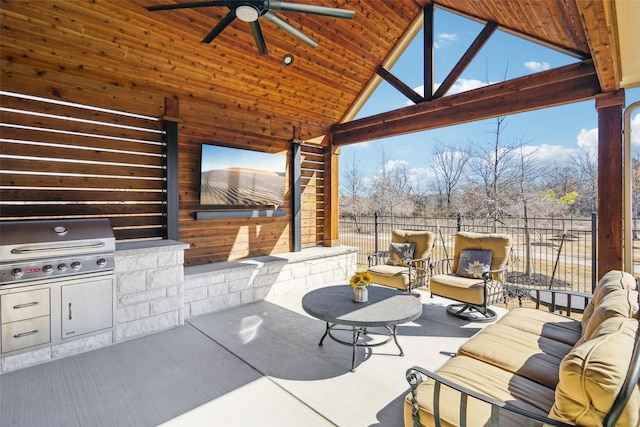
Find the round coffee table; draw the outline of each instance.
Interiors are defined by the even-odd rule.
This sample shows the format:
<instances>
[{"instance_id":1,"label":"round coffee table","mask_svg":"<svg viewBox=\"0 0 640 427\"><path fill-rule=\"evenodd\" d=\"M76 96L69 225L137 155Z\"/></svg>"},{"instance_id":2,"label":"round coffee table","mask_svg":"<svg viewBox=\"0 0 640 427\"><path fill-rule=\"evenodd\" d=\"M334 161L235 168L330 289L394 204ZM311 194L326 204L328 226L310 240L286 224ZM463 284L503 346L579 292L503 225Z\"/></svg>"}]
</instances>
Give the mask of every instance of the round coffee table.
<instances>
[{"instance_id":1,"label":"round coffee table","mask_svg":"<svg viewBox=\"0 0 640 427\"><path fill-rule=\"evenodd\" d=\"M422 305L419 298L393 289L375 286L370 286L368 290L368 302L359 303L353 302L353 289L348 285L339 285L320 288L309 292L302 298L302 308L310 315L326 322L325 332L318 345L323 345L324 340L327 335L337 342L352 347L352 365L351 372L355 371L355 357L357 347L372 347L387 344L392 338L400 351L400 356L405 355L397 339L397 325L414 320L422 314ZM366 343L360 342L360 334L368 334L367 327L384 327L389 333L385 334L386 340L374 343ZM352 342L345 341L333 335L331 330L345 330L337 328L337 325L350 326L352 333Z\"/></svg>"}]
</instances>

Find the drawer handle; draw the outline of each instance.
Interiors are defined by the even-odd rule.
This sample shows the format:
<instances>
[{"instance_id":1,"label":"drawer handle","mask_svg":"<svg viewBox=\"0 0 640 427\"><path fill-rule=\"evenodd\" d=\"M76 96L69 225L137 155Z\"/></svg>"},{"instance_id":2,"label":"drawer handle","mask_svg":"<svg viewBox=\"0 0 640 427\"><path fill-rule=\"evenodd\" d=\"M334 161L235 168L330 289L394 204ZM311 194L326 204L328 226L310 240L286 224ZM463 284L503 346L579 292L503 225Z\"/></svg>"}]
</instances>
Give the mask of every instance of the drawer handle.
<instances>
[{"instance_id":1,"label":"drawer handle","mask_svg":"<svg viewBox=\"0 0 640 427\"><path fill-rule=\"evenodd\" d=\"M13 306L13 309L18 309L25 308L38 305L40 303L36 301L32 302L26 303L23 304L20 304Z\"/></svg>"},{"instance_id":2,"label":"drawer handle","mask_svg":"<svg viewBox=\"0 0 640 427\"><path fill-rule=\"evenodd\" d=\"M14 338L20 338L36 334L40 331L36 329L31 331L17 334L13 335Z\"/></svg>"}]
</instances>

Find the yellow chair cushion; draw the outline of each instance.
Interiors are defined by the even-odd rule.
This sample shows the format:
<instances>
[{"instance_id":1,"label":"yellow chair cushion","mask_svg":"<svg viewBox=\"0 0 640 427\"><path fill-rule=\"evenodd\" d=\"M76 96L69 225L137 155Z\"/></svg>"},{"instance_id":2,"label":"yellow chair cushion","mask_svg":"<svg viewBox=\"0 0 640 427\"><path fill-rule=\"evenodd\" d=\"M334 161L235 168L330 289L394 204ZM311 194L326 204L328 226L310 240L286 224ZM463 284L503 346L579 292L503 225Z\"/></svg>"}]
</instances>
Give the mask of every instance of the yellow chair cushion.
<instances>
[{"instance_id":1,"label":"yellow chair cushion","mask_svg":"<svg viewBox=\"0 0 640 427\"><path fill-rule=\"evenodd\" d=\"M454 246L455 248L455 253L452 267L452 271L457 272L460 252L465 249L488 250L492 250L491 270L501 269L507 264L509 255L511 250L511 237L507 235L501 234L466 232L458 232L455 236Z\"/></svg>"},{"instance_id":2,"label":"yellow chair cushion","mask_svg":"<svg viewBox=\"0 0 640 427\"><path fill-rule=\"evenodd\" d=\"M585 427L599 426L611 407L628 371L634 346L634 342L639 322L635 319L627 319L620 317L611 317L601 322L591 335L591 339L575 347L563 360L560 366L559 384L556 390L555 402L549 414L549 418ZM640 426L640 389L636 387L617 424L621 426Z\"/></svg>"},{"instance_id":3,"label":"yellow chair cushion","mask_svg":"<svg viewBox=\"0 0 640 427\"><path fill-rule=\"evenodd\" d=\"M402 290L406 290L410 283L408 267L387 265L385 264L378 265L369 267L368 272L370 273L373 283L383 285Z\"/></svg>"},{"instance_id":4,"label":"yellow chair cushion","mask_svg":"<svg viewBox=\"0 0 640 427\"><path fill-rule=\"evenodd\" d=\"M478 305L482 305L484 301L484 283L482 279L475 279L458 276L454 274L442 274L440 275L432 276L429 283L430 291L435 295L442 296L446 298Z\"/></svg>"},{"instance_id":5,"label":"yellow chair cushion","mask_svg":"<svg viewBox=\"0 0 640 427\"><path fill-rule=\"evenodd\" d=\"M414 259L423 258L430 256L432 251L433 245L435 241L435 234L429 231L419 230L393 230L391 237L391 242L396 243L411 243L415 244Z\"/></svg>"}]
</instances>

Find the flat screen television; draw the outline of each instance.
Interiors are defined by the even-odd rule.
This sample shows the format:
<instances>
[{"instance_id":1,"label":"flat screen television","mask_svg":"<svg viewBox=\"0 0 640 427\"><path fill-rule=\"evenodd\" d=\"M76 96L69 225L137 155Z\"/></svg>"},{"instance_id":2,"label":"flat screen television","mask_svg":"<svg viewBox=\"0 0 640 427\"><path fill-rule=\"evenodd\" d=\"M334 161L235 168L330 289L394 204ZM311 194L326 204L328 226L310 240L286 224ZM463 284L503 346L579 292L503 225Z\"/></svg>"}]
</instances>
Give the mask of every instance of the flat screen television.
<instances>
[{"instance_id":1,"label":"flat screen television","mask_svg":"<svg viewBox=\"0 0 640 427\"><path fill-rule=\"evenodd\" d=\"M284 204L285 187L286 155L254 151L207 144L203 144L201 153L200 182L200 204L204 206L231 208L271 208L276 209Z\"/></svg>"}]
</instances>

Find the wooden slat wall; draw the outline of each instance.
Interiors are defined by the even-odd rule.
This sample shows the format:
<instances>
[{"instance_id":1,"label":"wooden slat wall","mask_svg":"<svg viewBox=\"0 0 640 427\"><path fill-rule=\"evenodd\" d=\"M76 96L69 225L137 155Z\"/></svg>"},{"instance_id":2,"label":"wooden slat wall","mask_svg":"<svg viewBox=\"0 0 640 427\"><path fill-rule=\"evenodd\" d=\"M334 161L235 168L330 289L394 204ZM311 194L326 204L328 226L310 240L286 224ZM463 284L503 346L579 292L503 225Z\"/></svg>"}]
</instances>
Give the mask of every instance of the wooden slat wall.
<instances>
[{"instance_id":1,"label":"wooden slat wall","mask_svg":"<svg viewBox=\"0 0 640 427\"><path fill-rule=\"evenodd\" d=\"M159 120L152 117L135 117L129 114L63 104L51 99L27 97L16 92L2 91L0 95L0 220L108 217L118 240L162 237L165 224L164 210L165 190L163 145Z\"/></svg>"},{"instance_id":2,"label":"wooden slat wall","mask_svg":"<svg viewBox=\"0 0 640 427\"><path fill-rule=\"evenodd\" d=\"M269 218L215 219L195 220L193 216L194 211L207 210L199 204L199 190L201 151L201 144L210 144L289 155L289 141L266 134L260 129L242 126L243 118L221 108L212 111L210 104L189 100L180 103L181 118L184 120L179 129L179 152L180 157L179 180L180 208L179 219L181 241L188 242L190 247L185 254L185 265L195 265L286 252L290 250L290 170L286 170L285 205L279 208L286 210L286 216ZM227 115L226 120L212 120L212 116ZM229 125L237 122L237 128Z\"/></svg>"},{"instance_id":3,"label":"wooden slat wall","mask_svg":"<svg viewBox=\"0 0 640 427\"><path fill-rule=\"evenodd\" d=\"M322 246L323 242L324 206L324 199L323 195L324 183L324 148L320 146L308 144L302 144L301 149L302 164L301 169L302 180L301 185L301 202L302 224L301 228L302 248L318 246Z\"/></svg>"}]
</instances>

